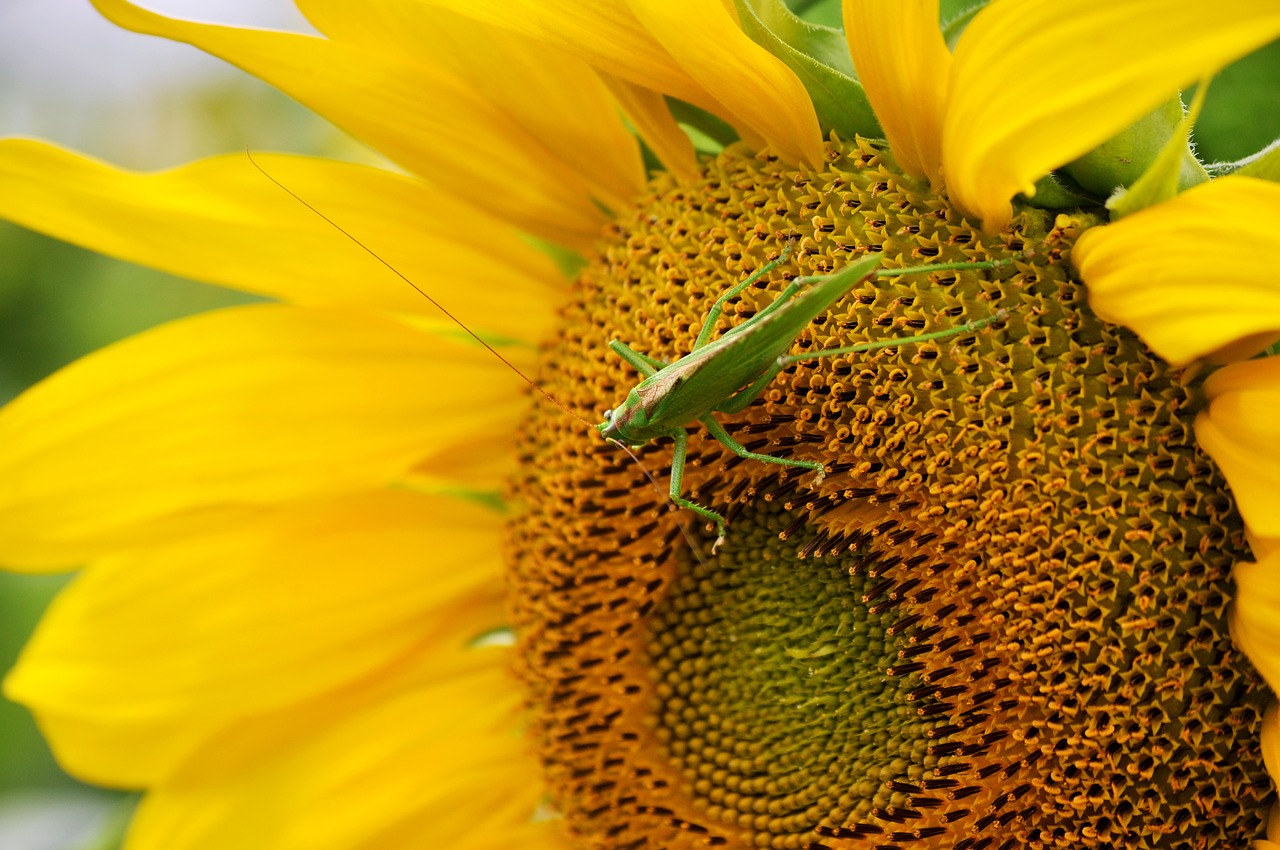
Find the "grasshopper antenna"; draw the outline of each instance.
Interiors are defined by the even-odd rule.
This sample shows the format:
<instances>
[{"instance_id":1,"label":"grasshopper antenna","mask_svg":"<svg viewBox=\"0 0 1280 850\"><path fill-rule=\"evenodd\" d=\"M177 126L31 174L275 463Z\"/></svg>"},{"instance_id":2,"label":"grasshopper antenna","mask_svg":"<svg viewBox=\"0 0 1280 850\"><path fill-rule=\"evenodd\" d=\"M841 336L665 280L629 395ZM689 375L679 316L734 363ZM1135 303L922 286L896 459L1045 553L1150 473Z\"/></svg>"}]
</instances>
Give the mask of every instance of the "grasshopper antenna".
<instances>
[{"instance_id":1,"label":"grasshopper antenna","mask_svg":"<svg viewBox=\"0 0 1280 850\"><path fill-rule=\"evenodd\" d=\"M406 275L358 239L334 220L307 201L268 172L256 161L247 147L246 155L255 168L274 184L341 233L424 297L445 316L545 398L583 424L593 427L595 426L550 394L496 349Z\"/></svg>"},{"instance_id":2,"label":"grasshopper antenna","mask_svg":"<svg viewBox=\"0 0 1280 850\"><path fill-rule=\"evenodd\" d=\"M251 164L265 177L279 188L335 229L406 283L425 298L439 311L542 396L577 421L595 431L596 426L548 392L410 278L327 215L276 178L255 160L247 145L244 152ZM650 471L630 447L617 440L609 439L608 442L620 448L633 460L653 486L662 494L662 488ZM703 566L707 566L696 542L681 522L676 523L694 555ZM670 511L678 511L677 507L663 492L663 499Z\"/></svg>"}]
</instances>

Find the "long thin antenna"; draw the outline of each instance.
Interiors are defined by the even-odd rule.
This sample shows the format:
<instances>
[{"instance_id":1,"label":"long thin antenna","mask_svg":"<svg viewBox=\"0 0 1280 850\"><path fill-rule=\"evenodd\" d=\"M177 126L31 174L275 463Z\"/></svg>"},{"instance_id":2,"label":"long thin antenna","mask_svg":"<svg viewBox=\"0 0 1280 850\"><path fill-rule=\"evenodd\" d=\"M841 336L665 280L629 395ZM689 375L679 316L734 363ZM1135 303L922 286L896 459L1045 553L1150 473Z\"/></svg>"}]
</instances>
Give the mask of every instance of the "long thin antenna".
<instances>
[{"instance_id":1,"label":"long thin antenna","mask_svg":"<svg viewBox=\"0 0 1280 850\"><path fill-rule=\"evenodd\" d=\"M254 158L247 148L246 155L251 163L269 180L293 198L333 227L405 282L425 298L445 316L545 398L580 422L594 428L595 424L590 422L558 400L527 375L494 347L475 332L411 279L328 216L269 173Z\"/></svg>"},{"instance_id":2,"label":"long thin antenna","mask_svg":"<svg viewBox=\"0 0 1280 850\"><path fill-rule=\"evenodd\" d=\"M594 430L598 427L558 400L532 379L410 278L327 215L272 175L255 160L250 150L246 147L245 154L253 166L275 185L339 232L406 283L425 298L445 316L541 395L577 421ZM668 510L675 512L680 509L663 492L660 484L634 451L627 445L617 440L607 439L606 441L623 450L637 465L646 477L663 496ZM678 519L677 525L694 555L703 566L707 566L696 542Z\"/></svg>"}]
</instances>

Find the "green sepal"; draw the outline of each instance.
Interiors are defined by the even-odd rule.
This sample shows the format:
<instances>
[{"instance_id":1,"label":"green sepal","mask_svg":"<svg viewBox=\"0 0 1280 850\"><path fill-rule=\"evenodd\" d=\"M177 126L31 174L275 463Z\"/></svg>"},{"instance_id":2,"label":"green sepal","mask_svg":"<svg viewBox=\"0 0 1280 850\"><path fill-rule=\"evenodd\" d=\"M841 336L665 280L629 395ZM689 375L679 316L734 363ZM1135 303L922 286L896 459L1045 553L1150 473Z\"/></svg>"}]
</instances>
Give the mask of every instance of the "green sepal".
<instances>
[{"instance_id":1,"label":"green sepal","mask_svg":"<svg viewBox=\"0 0 1280 850\"><path fill-rule=\"evenodd\" d=\"M132 794L121 799L100 827L97 833L85 841L77 842L75 846L81 850L122 850L126 835L141 798L139 794Z\"/></svg>"},{"instance_id":2,"label":"green sepal","mask_svg":"<svg viewBox=\"0 0 1280 850\"><path fill-rule=\"evenodd\" d=\"M425 328L430 327L430 333L439 338L449 339L463 344L478 346L484 344L496 348L536 349L536 344L530 341L487 331L481 328L474 328L470 330L465 330L450 323L442 323L430 326L418 321L417 326Z\"/></svg>"},{"instance_id":3,"label":"green sepal","mask_svg":"<svg viewBox=\"0 0 1280 850\"><path fill-rule=\"evenodd\" d=\"M982 0L964 8L945 21L942 25L942 34L949 49L953 52L960 37L974 17L986 7L991 0Z\"/></svg>"},{"instance_id":4,"label":"green sepal","mask_svg":"<svg viewBox=\"0 0 1280 850\"><path fill-rule=\"evenodd\" d=\"M406 480L392 483L391 488L421 494L439 496L466 501L501 515L506 515L510 507L500 491L483 488L476 488L440 483L429 483Z\"/></svg>"},{"instance_id":5,"label":"green sepal","mask_svg":"<svg viewBox=\"0 0 1280 850\"><path fill-rule=\"evenodd\" d=\"M1049 173L1036 182L1036 192L1031 198L1019 194L1018 199L1032 207L1048 210L1070 209L1100 204L1099 199L1083 190L1066 176L1055 173Z\"/></svg>"},{"instance_id":6,"label":"green sepal","mask_svg":"<svg viewBox=\"0 0 1280 850\"><path fill-rule=\"evenodd\" d=\"M715 157L725 149L724 144L708 135L697 127L687 124L679 123L680 128L690 140L697 154Z\"/></svg>"},{"instance_id":7,"label":"green sepal","mask_svg":"<svg viewBox=\"0 0 1280 850\"><path fill-rule=\"evenodd\" d=\"M467 501L480 506L500 515L508 514L509 506L501 492L479 488L458 487L442 488L438 492L442 495Z\"/></svg>"},{"instance_id":8,"label":"green sepal","mask_svg":"<svg viewBox=\"0 0 1280 850\"><path fill-rule=\"evenodd\" d=\"M852 139L856 136L881 137L883 132L855 72L845 36L840 30L805 21L790 10L782 0L734 0L743 28L747 35L792 69L805 87L813 103L824 134L834 130L843 139Z\"/></svg>"},{"instance_id":9,"label":"green sepal","mask_svg":"<svg viewBox=\"0 0 1280 850\"><path fill-rule=\"evenodd\" d=\"M580 271L587 264L585 258L576 251L546 240L526 234L521 234L521 239L550 258L555 264L560 272L568 279L575 279Z\"/></svg>"},{"instance_id":10,"label":"green sepal","mask_svg":"<svg viewBox=\"0 0 1280 850\"><path fill-rule=\"evenodd\" d=\"M1237 162L1215 164L1207 166L1208 171L1215 177L1233 175L1250 177L1280 183L1280 139L1277 139L1261 151Z\"/></svg>"},{"instance_id":11,"label":"green sepal","mask_svg":"<svg viewBox=\"0 0 1280 850\"><path fill-rule=\"evenodd\" d=\"M640 148L643 167L647 175L653 175L667 171L667 166L657 155L642 138L637 135L635 137Z\"/></svg>"},{"instance_id":12,"label":"green sepal","mask_svg":"<svg viewBox=\"0 0 1280 850\"><path fill-rule=\"evenodd\" d=\"M646 176L667 171L667 167L648 144L632 121L624 114L619 115L627 130L635 140L640 150L643 166ZM566 268L558 263L563 273Z\"/></svg>"},{"instance_id":13,"label":"green sepal","mask_svg":"<svg viewBox=\"0 0 1280 850\"><path fill-rule=\"evenodd\" d=\"M1106 203L1114 219L1172 199L1180 191L1209 179L1208 174L1191 152L1190 145L1191 130L1203 106L1207 85L1202 83L1198 89L1187 114L1181 117L1173 132L1145 172L1126 189L1118 189Z\"/></svg>"},{"instance_id":14,"label":"green sepal","mask_svg":"<svg viewBox=\"0 0 1280 850\"><path fill-rule=\"evenodd\" d=\"M788 5L795 14L807 21L839 29L842 25L842 0L790 0Z\"/></svg>"},{"instance_id":15,"label":"green sepal","mask_svg":"<svg viewBox=\"0 0 1280 850\"><path fill-rule=\"evenodd\" d=\"M503 625L487 629L471 637L466 644L467 648L474 649L496 646L505 647L514 646L517 638L515 630L511 627Z\"/></svg>"},{"instance_id":16,"label":"green sepal","mask_svg":"<svg viewBox=\"0 0 1280 850\"><path fill-rule=\"evenodd\" d=\"M664 98L673 117L691 138L697 151L700 143L711 149L705 152L715 154L740 138L736 130L721 118L679 99L668 96Z\"/></svg>"},{"instance_id":17,"label":"green sepal","mask_svg":"<svg viewBox=\"0 0 1280 850\"><path fill-rule=\"evenodd\" d=\"M1183 116L1181 101L1176 95L1155 110L1085 155L1061 168L1084 189L1102 197L1111 196L1117 188L1130 187L1151 168L1169 142L1178 135ZM1194 157L1184 136L1181 140L1182 157L1194 163Z\"/></svg>"}]
</instances>

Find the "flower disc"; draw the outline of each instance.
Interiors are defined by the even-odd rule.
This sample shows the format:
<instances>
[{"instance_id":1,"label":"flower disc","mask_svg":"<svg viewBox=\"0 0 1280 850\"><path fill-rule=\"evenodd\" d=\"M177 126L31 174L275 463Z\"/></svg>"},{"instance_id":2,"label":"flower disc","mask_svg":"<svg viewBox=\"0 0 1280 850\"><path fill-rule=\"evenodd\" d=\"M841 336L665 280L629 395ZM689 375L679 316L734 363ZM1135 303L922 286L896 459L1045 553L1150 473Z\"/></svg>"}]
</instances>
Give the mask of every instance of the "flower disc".
<instances>
[{"instance_id":1,"label":"flower disc","mask_svg":"<svg viewBox=\"0 0 1280 850\"><path fill-rule=\"evenodd\" d=\"M612 338L668 363L688 352L714 299L794 242L785 263L731 303L719 331L749 320L799 274L824 274L872 251L889 267L1014 257L998 271L944 271L864 280L798 337L794 351L813 351L952 328L1008 311L988 327L933 341L793 364L744 413L717 417L751 451L824 463L827 476L738 457L691 422L685 496L729 517L727 541L714 555L701 519L667 502L670 439L644 447L638 463L554 406L538 403L525 431L509 539L521 673L529 692L532 728L558 808L580 846L621 850L727 847L1166 848L1240 846L1261 835L1271 788L1257 744L1268 690L1231 643L1226 627L1230 566L1247 553L1242 526L1219 473L1193 442L1196 389L1192 374L1168 368L1129 333L1095 318L1066 263L1073 241L1093 220L1024 210L1002 234L987 236L868 145L830 145L826 167L811 172L729 148L694 183L659 175L636 211L619 219L600 255L589 263L543 362L541 385L593 423L640 378L606 346Z\"/></svg>"}]
</instances>

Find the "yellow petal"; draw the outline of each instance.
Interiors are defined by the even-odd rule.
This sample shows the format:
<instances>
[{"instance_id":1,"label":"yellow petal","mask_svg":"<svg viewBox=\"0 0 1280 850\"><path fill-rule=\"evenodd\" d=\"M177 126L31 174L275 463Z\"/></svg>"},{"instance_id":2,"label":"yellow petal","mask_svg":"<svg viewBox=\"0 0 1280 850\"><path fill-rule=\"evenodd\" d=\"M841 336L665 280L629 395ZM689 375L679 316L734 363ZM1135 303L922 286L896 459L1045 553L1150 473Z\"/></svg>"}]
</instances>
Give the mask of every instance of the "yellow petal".
<instances>
[{"instance_id":1,"label":"yellow petal","mask_svg":"<svg viewBox=\"0 0 1280 850\"><path fill-rule=\"evenodd\" d=\"M33 567L60 566L147 539L152 524L206 509L262 505L378 487L413 466L417 459L449 445L462 452L472 439L510 431L523 406L520 380L480 348L414 331L403 325L371 316L262 304L193 317L148 332L88 356L26 393L0 414L0 561Z\"/></svg>"},{"instance_id":2,"label":"yellow petal","mask_svg":"<svg viewBox=\"0 0 1280 850\"><path fill-rule=\"evenodd\" d=\"M1158 355L1177 365L1216 353L1243 340L1254 339L1250 350L1234 346L1234 356L1251 356L1267 346L1270 334L1280 333L1280 282L1271 259L1280 253L1280 185L1250 178L1226 177L1195 188L1171 200L1082 235L1071 256L1088 287L1091 307L1103 320L1131 327Z\"/></svg>"},{"instance_id":3,"label":"yellow petal","mask_svg":"<svg viewBox=\"0 0 1280 850\"><path fill-rule=\"evenodd\" d=\"M449 9L491 25L503 27L547 43L631 83L676 97L721 115L725 112L706 91L638 21L624 0L601 0L585 3L580 0L425 0L428 4Z\"/></svg>"},{"instance_id":4,"label":"yellow petal","mask_svg":"<svg viewBox=\"0 0 1280 850\"><path fill-rule=\"evenodd\" d=\"M311 305L341 304L439 317L436 307L335 229L265 177L244 154L216 157L155 174L127 172L34 140L0 139L0 216L90 249L194 279ZM263 169L337 223L471 325L511 337L535 340L547 332L554 317L555 295L565 284L549 259L524 243L515 229L435 191L418 180L367 167L304 157L258 154L253 157ZM484 285L457 286L466 279Z\"/></svg>"},{"instance_id":5,"label":"yellow petal","mask_svg":"<svg viewBox=\"0 0 1280 850\"><path fill-rule=\"evenodd\" d=\"M396 480L396 486L402 485L411 489L433 491L477 491L486 488L496 494L501 493L503 485L517 470L516 456L512 449L514 435L510 432L489 431L468 438L463 451L458 446L446 445L425 454L414 468Z\"/></svg>"},{"instance_id":6,"label":"yellow petal","mask_svg":"<svg viewBox=\"0 0 1280 850\"><path fill-rule=\"evenodd\" d=\"M637 131L660 161L675 175L690 180L696 178L699 172L697 156L691 140L681 129L672 115L664 98L660 93L636 85L602 72L602 79L613 93L620 106L635 126Z\"/></svg>"},{"instance_id":7,"label":"yellow petal","mask_svg":"<svg viewBox=\"0 0 1280 850\"><path fill-rule=\"evenodd\" d=\"M1280 836L1280 808L1273 803L1268 817L1266 830L1267 840L1259 840L1254 843L1254 850L1280 850L1280 843L1276 843ZM1276 707L1274 701L1269 708L1268 714L1264 715L1263 722L1262 736L1264 740L1264 764L1266 760L1265 751L1268 745L1265 741L1269 736L1274 734L1275 730L1268 731L1269 727L1274 725L1275 719L1269 716ZM1280 775L1268 768L1274 780Z\"/></svg>"},{"instance_id":8,"label":"yellow petal","mask_svg":"<svg viewBox=\"0 0 1280 850\"><path fill-rule=\"evenodd\" d=\"M207 778L197 758L180 777L151 792L140 807L127 846L130 850L396 850L407 847L450 848L484 847L484 833L514 840L531 836L533 817L543 793L535 764L517 733L520 698L516 683L505 670L506 650L472 650L470 669L392 693L273 758L257 759L240 776ZM555 848L551 824L542 824L533 844L511 843L507 847Z\"/></svg>"},{"instance_id":9,"label":"yellow petal","mask_svg":"<svg viewBox=\"0 0 1280 850\"><path fill-rule=\"evenodd\" d=\"M56 600L5 685L9 696L33 709L64 766L83 779L111 785L142 786L162 780L201 740L242 718L277 710L368 677L412 652L472 597L501 581L497 544L502 520L490 511L458 501L400 491L365 494L294 505L208 535L156 546L97 564L78 577Z\"/></svg>"},{"instance_id":10,"label":"yellow petal","mask_svg":"<svg viewBox=\"0 0 1280 850\"><path fill-rule=\"evenodd\" d=\"M1178 89L1280 36L1280 4L1255 0L1224 0L1210 4L1194 0L1076 0L1068 13L1054 0L1006 0L992 4L978 15L957 44L949 89L949 104L943 132L944 176L953 201L982 219L989 230L1001 228L1011 219L1011 198L1018 192L1030 194L1040 176L1092 149L1156 107Z\"/></svg>"},{"instance_id":11,"label":"yellow petal","mask_svg":"<svg viewBox=\"0 0 1280 850\"><path fill-rule=\"evenodd\" d=\"M1231 633L1235 642L1246 654L1274 692L1280 688L1280 553L1253 563L1240 563L1234 567L1232 573L1236 586L1236 595L1231 620Z\"/></svg>"},{"instance_id":12,"label":"yellow petal","mask_svg":"<svg viewBox=\"0 0 1280 850\"><path fill-rule=\"evenodd\" d=\"M684 0L678 4L667 0L629 0L630 7L642 24L701 86L713 95L731 114L735 123L755 131L782 156L792 162L820 163L823 155L822 136L813 106L801 81L785 63L748 38L721 0Z\"/></svg>"},{"instance_id":13,"label":"yellow petal","mask_svg":"<svg viewBox=\"0 0 1280 850\"><path fill-rule=\"evenodd\" d=\"M425 1L544 41L585 60L602 71L639 86L679 98L732 122L746 143L758 147L772 141L785 156L808 157L821 155L821 140L808 96L793 73L742 33L725 4L713 0L698 0L683 24L668 23L676 4L644 0L644 24L639 20L641 7L632 7L627 0L602 0L592 3L563 0L429 0ZM767 102L783 110L778 116L767 116L759 104L749 102L735 85L764 93ZM700 40L694 27L709 22L717 36ZM767 123L770 132L765 132L752 121ZM726 45L737 45L741 51L727 51ZM718 87L714 93L707 91L709 83ZM657 31L651 32L647 25L656 23Z\"/></svg>"},{"instance_id":14,"label":"yellow petal","mask_svg":"<svg viewBox=\"0 0 1280 850\"><path fill-rule=\"evenodd\" d=\"M530 38L420 3L391 0L353 4L344 0L301 0L298 7L318 29L335 41L359 44L373 50L396 50L407 63L429 62L448 71L480 94L544 148L546 155L585 179L595 197L616 210L629 205L645 184L645 175L638 145L623 123L613 97L586 63Z\"/></svg>"},{"instance_id":15,"label":"yellow petal","mask_svg":"<svg viewBox=\"0 0 1280 850\"><path fill-rule=\"evenodd\" d=\"M1232 364L1212 374L1203 386L1210 405L1196 418L1195 429L1198 443L1222 469L1250 534L1259 538L1280 538L1280 414L1280 356Z\"/></svg>"},{"instance_id":16,"label":"yellow petal","mask_svg":"<svg viewBox=\"0 0 1280 850\"><path fill-rule=\"evenodd\" d=\"M895 160L909 174L927 178L937 190L942 187L942 129L951 56L939 29L939 0L907 0L891 3L874 0L844 0L843 9L846 36L858 77L883 128Z\"/></svg>"},{"instance_id":17,"label":"yellow petal","mask_svg":"<svg viewBox=\"0 0 1280 850\"><path fill-rule=\"evenodd\" d=\"M187 42L240 67L281 89L405 167L466 202L477 204L541 237L579 247L591 244L606 217L590 198L588 184L574 171L549 156L534 137L455 75L426 61L415 61L396 51L287 33L219 26L165 17L121 0L93 0L96 7L112 21L131 30Z\"/></svg>"},{"instance_id":18,"label":"yellow petal","mask_svg":"<svg viewBox=\"0 0 1280 850\"><path fill-rule=\"evenodd\" d=\"M1261 732L1261 748L1265 766L1273 781L1280 783L1280 707L1273 701L1265 712ZM1277 820L1274 813L1275 809L1273 804L1273 813L1269 820L1267 833L1269 838L1280 838L1280 829L1277 829ZM1267 842L1256 842L1259 849L1271 842Z\"/></svg>"},{"instance_id":19,"label":"yellow petal","mask_svg":"<svg viewBox=\"0 0 1280 850\"><path fill-rule=\"evenodd\" d=\"M1248 541L1255 558L1260 560L1273 554L1280 553L1280 537L1264 537L1252 534L1248 536Z\"/></svg>"}]
</instances>

